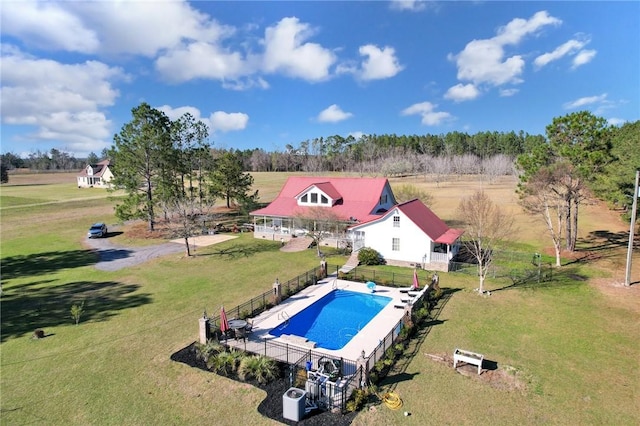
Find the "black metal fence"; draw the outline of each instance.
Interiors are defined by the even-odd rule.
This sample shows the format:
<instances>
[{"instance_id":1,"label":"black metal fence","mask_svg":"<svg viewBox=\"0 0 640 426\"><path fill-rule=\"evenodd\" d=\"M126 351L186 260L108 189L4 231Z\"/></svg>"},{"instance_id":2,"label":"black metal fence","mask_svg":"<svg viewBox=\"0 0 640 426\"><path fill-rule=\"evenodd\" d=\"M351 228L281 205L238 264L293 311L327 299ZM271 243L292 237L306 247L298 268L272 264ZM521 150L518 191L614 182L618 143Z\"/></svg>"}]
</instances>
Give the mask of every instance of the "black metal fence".
<instances>
[{"instance_id":1,"label":"black metal fence","mask_svg":"<svg viewBox=\"0 0 640 426\"><path fill-rule=\"evenodd\" d=\"M413 274L402 273L380 270L364 266L357 266L348 272L338 272L338 278L351 281L364 282L371 281L379 285L391 287L408 287L412 285L413 281ZM418 270L418 278L421 282L420 288L431 283L431 275L428 271Z\"/></svg>"},{"instance_id":2,"label":"black metal fence","mask_svg":"<svg viewBox=\"0 0 640 426\"><path fill-rule=\"evenodd\" d=\"M487 275L488 278L497 279L503 279L513 285L520 284L548 281L553 278L553 267L550 263L542 261L542 256L538 253L531 253L500 250L496 250L493 255L492 263L489 268ZM478 275L478 267L473 258L469 258L467 262L450 262L450 272L461 273L474 276Z\"/></svg>"},{"instance_id":3,"label":"black metal fence","mask_svg":"<svg viewBox=\"0 0 640 426\"><path fill-rule=\"evenodd\" d=\"M272 289L263 293L240 305L230 308L225 308L225 312L228 318L237 318L244 319L258 315L274 306L274 293ZM318 266L290 280L281 283L281 300L285 300L303 289L315 284L326 275L320 266ZM220 327L220 314L208 316L211 331L214 332ZM340 266L336 265L327 265L327 273L337 272Z\"/></svg>"},{"instance_id":4,"label":"black metal fence","mask_svg":"<svg viewBox=\"0 0 640 426\"><path fill-rule=\"evenodd\" d=\"M245 351L261 355L284 362L289 365L289 375L290 385L304 387L309 401L316 404L323 409L338 409L345 411L348 399L354 390L365 386L369 372L374 369L376 363L384 359L388 349L395 344L403 327L403 320L399 320L370 354L362 353L362 360L353 360L342 358L338 359L340 366L340 376L332 380L313 380L309 379L319 367L323 359L328 359L327 354L266 338L258 345L245 343ZM410 286L413 281L413 274L402 274L358 267L346 274L338 273L340 267L335 265L327 265L326 272L319 266L281 284L282 296L283 300L312 285L334 271L342 279L360 281L367 279L386 286ZM225 310L228 317L246 318L258 315L274 305L274 292L270 290L238 306ZM212 333L218 333L220 324L220 315L208 317ZM420 308L425 301L426 295L412 305L414 310Z\"/></svg>"}]
</instances>

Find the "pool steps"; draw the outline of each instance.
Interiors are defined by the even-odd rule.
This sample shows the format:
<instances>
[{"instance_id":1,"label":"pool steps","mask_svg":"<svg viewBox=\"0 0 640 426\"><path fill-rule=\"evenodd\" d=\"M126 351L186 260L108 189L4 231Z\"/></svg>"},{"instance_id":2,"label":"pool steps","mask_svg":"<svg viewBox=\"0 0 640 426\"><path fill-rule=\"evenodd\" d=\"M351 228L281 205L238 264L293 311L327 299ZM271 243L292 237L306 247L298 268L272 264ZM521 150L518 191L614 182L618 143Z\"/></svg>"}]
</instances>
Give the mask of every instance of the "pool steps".
<instances>
[{"instance_id":1,"label":"pool steps","mask_svg":"<svg viewBox=\"0 0 640 426\"><path fill-rule=\"evenodd\" d=\"M281 334L280 339L286 342L294 344L300 346L308 348L316 348L317 343L309 340L307 338L295 335L287 334Z\"/></svg>"}]
</instances>

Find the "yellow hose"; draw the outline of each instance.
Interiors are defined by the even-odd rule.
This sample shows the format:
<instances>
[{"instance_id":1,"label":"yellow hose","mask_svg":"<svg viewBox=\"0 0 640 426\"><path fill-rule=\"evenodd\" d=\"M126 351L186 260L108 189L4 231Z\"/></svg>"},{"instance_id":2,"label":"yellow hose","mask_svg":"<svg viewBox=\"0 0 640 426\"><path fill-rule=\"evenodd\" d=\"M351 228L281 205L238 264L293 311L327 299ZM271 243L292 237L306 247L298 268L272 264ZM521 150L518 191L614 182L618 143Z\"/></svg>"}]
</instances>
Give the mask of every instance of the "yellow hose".
<instances>
[{"instance_id":1,"label":"yellow hose","mask_svg":"<svg viewBox=\"0 0 640 426\"><path fill-rule=\"evenodd\" d=\"M383 395L382 400L387 407L392 410L396 410L402 407L403 403L399 396L399 395L394 392L388 392Z\"/></svg>"}]
</instances>

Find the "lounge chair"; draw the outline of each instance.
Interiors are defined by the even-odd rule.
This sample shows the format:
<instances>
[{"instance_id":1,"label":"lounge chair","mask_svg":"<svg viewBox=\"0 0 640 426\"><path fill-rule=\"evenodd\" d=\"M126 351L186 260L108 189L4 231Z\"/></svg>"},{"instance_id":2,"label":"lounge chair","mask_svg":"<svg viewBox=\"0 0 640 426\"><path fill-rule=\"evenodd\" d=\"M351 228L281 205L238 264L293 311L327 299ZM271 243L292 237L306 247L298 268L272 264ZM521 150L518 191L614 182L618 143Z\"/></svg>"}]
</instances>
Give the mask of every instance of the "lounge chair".
<instances>
[{"instance_id":1,"label":"lounge chair","mask_svg":"<svg viewBox=\"0 0 640 426\"><path fill-rule=\"evenodd\" d=\"M252 332L253 324L253 320L251 320L247 319L247 325L246 325L244 330L246 334L248 334Z\"/></svg>"}]
</instances>

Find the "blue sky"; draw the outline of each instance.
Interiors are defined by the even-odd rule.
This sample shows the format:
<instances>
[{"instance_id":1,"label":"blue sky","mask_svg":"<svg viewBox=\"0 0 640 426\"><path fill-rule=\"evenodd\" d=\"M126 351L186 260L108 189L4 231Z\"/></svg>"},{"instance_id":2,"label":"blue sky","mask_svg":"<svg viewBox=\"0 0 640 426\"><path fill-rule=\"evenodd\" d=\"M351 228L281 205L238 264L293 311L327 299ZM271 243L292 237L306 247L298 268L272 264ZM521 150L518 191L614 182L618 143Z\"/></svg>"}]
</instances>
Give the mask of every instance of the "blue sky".
<instances>
[{"instance_id":1,"label":"blue sky","mask_svg":"<svg viewBox=\"0 0 640 426\"><path fill-rule=\"evenodd\" d=\"M285 146L322 136L376 134L439 134L455 131L521 131L542 135L554 117L586 109L616 125L640 119L640 2L502 2L340 1L302 2L266 1L98 1L94 2L6 0L1 3L1 151L25 155L54 148L82 156L103 150L131 117L131 109L144 101L175 119L187 111L210 126L210 141L218 148L285 150Z\"/></svg>"}]
</instances>

